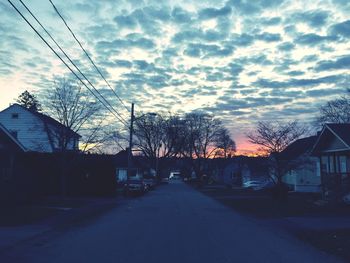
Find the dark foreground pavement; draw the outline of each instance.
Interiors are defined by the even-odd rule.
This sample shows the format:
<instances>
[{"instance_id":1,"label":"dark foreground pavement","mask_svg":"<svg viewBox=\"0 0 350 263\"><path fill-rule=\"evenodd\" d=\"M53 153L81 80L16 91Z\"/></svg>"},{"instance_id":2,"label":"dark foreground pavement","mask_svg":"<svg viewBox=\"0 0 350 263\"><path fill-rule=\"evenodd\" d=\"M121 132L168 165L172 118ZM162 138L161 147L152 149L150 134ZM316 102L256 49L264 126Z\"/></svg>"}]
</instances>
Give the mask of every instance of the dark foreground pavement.
<instances>
[{"instance_id":1,"label":"dark foreground pavement","mask_svg":"<svg viewBox=\"0 0 350 263\"><path fill-rule=\"evenodd\" d=\"M84 224L59 231L49 232L37 238L24 242L6 251L0 251L0 262L33 262L37 263L72 262L93 262L100 263L107 262L134 263L138 262L171 263L187 263L256 262L341 262L330 255L320 252L283 232L266 227L244 217L182 183L174 183L163 186L141 198L131 199L121 203L121 205L93 221L84 222Z\"/></svg>"}]
</instances>

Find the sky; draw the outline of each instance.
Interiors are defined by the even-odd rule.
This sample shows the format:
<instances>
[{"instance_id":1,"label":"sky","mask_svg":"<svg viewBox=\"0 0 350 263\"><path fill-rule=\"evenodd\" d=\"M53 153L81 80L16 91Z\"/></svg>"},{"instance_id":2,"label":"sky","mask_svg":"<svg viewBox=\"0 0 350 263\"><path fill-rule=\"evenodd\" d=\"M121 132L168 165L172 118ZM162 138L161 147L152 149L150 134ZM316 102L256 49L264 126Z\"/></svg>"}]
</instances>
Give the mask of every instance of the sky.
<instances>
[{"instance_id":1,"label":"sky","mask_svg":"<svg viewBox=\"0 0 350 263\"><path fill-rule=\"evenodd\" d=\"M320 105L345 93L346 88L350 88L350 0L299 1L279 0L194 0L178 1L164 0L88 0L52 0L117 93L127 105L134 101L136 112L170 112L177 114L194 111L204 111L221 118L231 134L241 152L248 152L256 149L246 141L245 133L253 129L259 121L275 121L296 120L309 124L316 116ZM44 90L49 90L55 78L68 74L68 70L20 17L6 0L0 0L0 109L6 108L23 90L29 90L40 97ZM126 119L129 114L95 71L54 10L48 0L24 1L31 10L88 77ZM29 18L28 14L18 0L10 0ZM105 117L109 121L116 121L111 117ZM32 19L28 19L38 28Z\"/></svg>"}]
</instances>

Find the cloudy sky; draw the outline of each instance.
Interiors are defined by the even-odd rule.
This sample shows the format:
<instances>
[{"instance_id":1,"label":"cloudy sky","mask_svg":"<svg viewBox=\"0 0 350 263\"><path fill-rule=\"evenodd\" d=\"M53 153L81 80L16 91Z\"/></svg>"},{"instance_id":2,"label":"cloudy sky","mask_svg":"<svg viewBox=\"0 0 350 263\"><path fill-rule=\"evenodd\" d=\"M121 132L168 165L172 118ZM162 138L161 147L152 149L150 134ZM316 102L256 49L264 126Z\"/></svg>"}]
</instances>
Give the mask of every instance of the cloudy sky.
<instances>
[{"instance_id":1,"label":"cloudy sky","mask_svg":"<svg viewBox=\"0 0 350 263\"><path fill-rule=\"evenodd\" d=\"M241 150L252 148L245 141L244 133L255 125L257 121L298 120L308 122L314 118L320 104L343 94L345 89L350 87L350 0L299 1L277 0L189 0L185 1L159 0L94 0L55 0L55 4L116 91L127 104L135 102L137 111L168 111L180 113L196 110L206 111L222 118L229 129ZM19 16L6 0L0 0L0 109L6 108L25 88L40 95L44 89L49 89L54 78L69 72ZM24 1L27 5L60 44L110 101L127 118L128 113L120 104L114 95L100 79L52 7L48 0ZM18 0L11 0L29 18L28 14Z\"/></svg>"}]
</instances>

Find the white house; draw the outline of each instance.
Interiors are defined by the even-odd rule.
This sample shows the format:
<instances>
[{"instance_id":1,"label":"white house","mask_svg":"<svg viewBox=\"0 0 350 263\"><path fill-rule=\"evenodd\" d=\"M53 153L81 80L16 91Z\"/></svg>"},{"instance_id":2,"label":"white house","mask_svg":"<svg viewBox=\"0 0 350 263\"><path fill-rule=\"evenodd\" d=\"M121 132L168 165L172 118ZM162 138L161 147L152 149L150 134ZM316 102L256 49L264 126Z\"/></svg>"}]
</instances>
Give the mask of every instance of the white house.
<instances>
[{"instance_id":1,"label":"white house","mask_svg":"<svg viewBox=\"0 0 350 263\"><path fill-rule=\"evenodd\" d=\"M46 152L50 153L59 151L59 150L63 149L71 151L77 151L78 149L80 135L48 116L41 113L32 111L18 104L14 104L0 112L0 123L10 132L12 136L18 140L21 145L25 148L25 151ZM65 140L64 147L62 146Z\"/></svg>"},{"instance_id":2,"label":"white house","mask_svg":"<svg viewBox=\"0 0 350 263\"><path fill-rule=\"evenodd\" d=\"M299 139L292 143L283 151L281 153L279 157L284 163L284 167L285 173L281 180L288 185L292 188L297 192L320 192L321 188L320 165L317 158L310 155L313 146L316 141L317 136L312 136L300 139Z\"/></svg>"},{"instance_id":3,"label":"white house","mask_svg":"<svg viewBox=\"0 0 350 263\"><path fill-rule=\"evenodd\" d=\"M322 185L322 191L325 198L337 199L350 193L350 123L341 123L339 124L325 124L312 150L312 154L319 158Z\"/></svg>"}]
</instances>

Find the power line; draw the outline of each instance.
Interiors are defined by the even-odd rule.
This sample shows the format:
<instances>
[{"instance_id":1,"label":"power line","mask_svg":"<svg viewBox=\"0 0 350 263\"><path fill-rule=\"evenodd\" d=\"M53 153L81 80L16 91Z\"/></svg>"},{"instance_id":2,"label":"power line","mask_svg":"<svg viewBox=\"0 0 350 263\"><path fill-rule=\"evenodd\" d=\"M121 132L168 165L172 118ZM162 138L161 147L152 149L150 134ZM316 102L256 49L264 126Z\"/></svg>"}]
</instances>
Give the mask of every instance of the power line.
<instances>
[{"instance_id":1,"label":"power line","mask_svg":"<svg viewBox=\"0 0 350 263\"><path fill-rule=\"evenodd\" d=\"M56 45L65 56L71 63L75 68L84 78L90 85L101 97L113 110L122 120L126 123L125 119L119 114L107 100L98 90L90 81L81 71L78 67L67 54L61 47L57 42L42 24L31 11L25 4L22 0L19 0L21 3L30 14L41 27L50 38Z\"/></svg>"},{"instance_id":2,"label":"power line","mask_svg":"<svg viewBox=\"0 0 350 263\"><path fill-rule=\"evenodd\" d=\"M122 100L111 86L104 76L100 70L96 65L89 54L87 52L82 45L80 41L79 41L74 33L58 10L54 4L51 0L49 0L55 11L59 16L62 20L65 25L81 48L99 74L105 82L107 85L113 92L118 99L127 110L128 111L130 112L129 108L126 106Z\"/></svg>"},{"instance_id":3,"label":"power line","mask_svg":"<svg viewBox=\"0 0 350 263\"><path fill-rule=\"evenodd\" d=\"M108 106L97 96L96 95L82 80L71 68L62 58L51 46L43 37L33 26L22 13L22 12L18 10L18 8L10 1L12 0L8 0L8 1L11 5L17 12L25 21L32 29L41 39L50 49L62 62L73 74L90 92L93 96L97 98L106 108L108 110L120 121L124 123L123 124L127 126L128 124L123 122Z\"/></svg>"}]
</instances>

